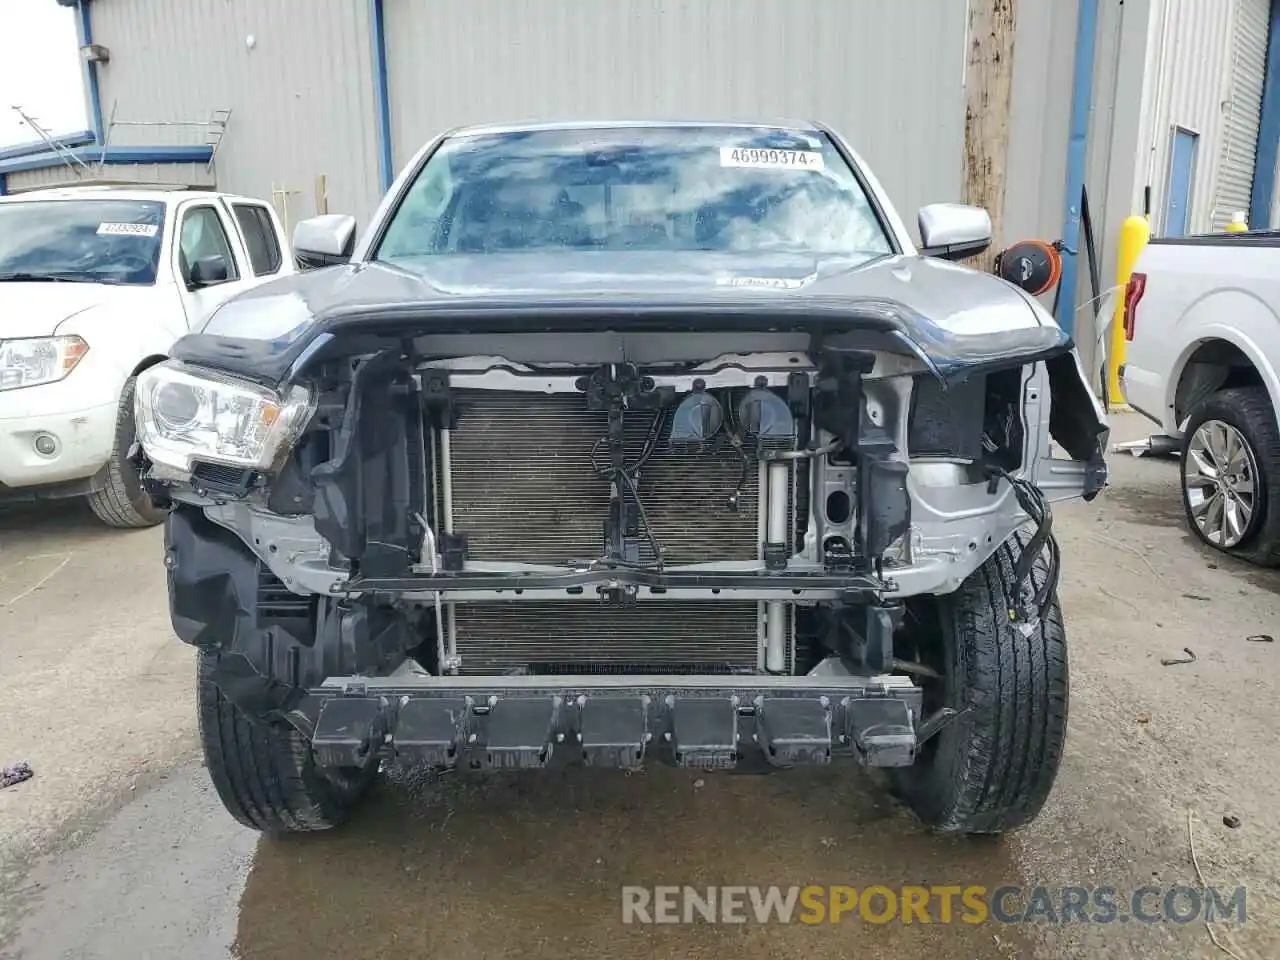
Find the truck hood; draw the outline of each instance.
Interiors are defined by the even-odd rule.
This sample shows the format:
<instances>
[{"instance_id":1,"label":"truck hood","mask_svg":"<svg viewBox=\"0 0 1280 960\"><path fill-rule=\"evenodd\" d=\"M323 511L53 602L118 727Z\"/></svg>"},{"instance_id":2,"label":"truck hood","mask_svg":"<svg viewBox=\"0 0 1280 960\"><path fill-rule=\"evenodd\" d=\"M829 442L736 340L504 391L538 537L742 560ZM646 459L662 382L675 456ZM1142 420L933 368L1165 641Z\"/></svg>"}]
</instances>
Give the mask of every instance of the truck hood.
<instances>
[{"instance_id":1,"label":"truck hood","mask_svg":"<svg viewBox=\"0 0 1280 960\"><path fill-rule=\"evenodd\" d=\"M932 258L889 256L859 260L770 255L659 253L554 252L524 254L432 257L399 262L346 265L293 275L261 286L228 301L196 332L175 344L174 357L278 383L323 340L339 333L379 333L410 322L419 332L446 331L651 329L769 329L784 324L819 331L876 330L890 335L948 380L971 366L1069 352L1073 343L1042 308L1017 288L996 277Z\"/></svg>"},{"instance_id":2,"label":"truck hood","mask_svg":"<svg viewBox=\"0 0 1280 960\"><path fill-rule=\"evenodd\" d=\"M95 307L127 304L146 296L150 288L88 283L60 282L1 282L0 287L0 340L53 336L64 321Z\"/></svg>"}]
</instances>

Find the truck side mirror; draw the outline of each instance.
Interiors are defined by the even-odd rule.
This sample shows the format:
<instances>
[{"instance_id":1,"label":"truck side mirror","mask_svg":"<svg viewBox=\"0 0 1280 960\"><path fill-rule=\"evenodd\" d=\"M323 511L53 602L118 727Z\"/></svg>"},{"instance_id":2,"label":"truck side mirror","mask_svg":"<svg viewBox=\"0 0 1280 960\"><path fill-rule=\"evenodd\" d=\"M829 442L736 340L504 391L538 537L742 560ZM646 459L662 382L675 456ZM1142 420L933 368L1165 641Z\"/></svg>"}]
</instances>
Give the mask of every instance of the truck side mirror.
<instances>
[{"instance_id":1,"label":"truck side mirror","mask_svg":"<svg viewBox=\"0 0 1280 960\"><path fill-rule=\"evenodd\" d=\"M299 221L294 230L292 245L295 258L304 270L345 263L349 260L353 251L356 237L356 221L353 216L337 214L326 214Z\"/></svg>"},{"instance_id":2,"label":"truck side mirror","mask_svg":"<svg viewBox=\"0 0 1280 960\"><path fill-rule=\"evenodd\" d=\"M230 278L230 270L226 259L221 254L211 254L196 259L190 268L187 286L190 290L194 290L224 282Z\"/></svg>"},{"instance_id":3,"label":"truck side mirror","mask_svg":"<svg viewBox=\"0 0 1280 960\"><path fill-rule=\"evenodd\" d=\"M939 203L923 206L918 213L918 223L922 244L921 255L951 260L960 260L982 253L990 246L993 231L990 217L985 209L970 205L951 203Z\"/></svg>"}]
</instances>

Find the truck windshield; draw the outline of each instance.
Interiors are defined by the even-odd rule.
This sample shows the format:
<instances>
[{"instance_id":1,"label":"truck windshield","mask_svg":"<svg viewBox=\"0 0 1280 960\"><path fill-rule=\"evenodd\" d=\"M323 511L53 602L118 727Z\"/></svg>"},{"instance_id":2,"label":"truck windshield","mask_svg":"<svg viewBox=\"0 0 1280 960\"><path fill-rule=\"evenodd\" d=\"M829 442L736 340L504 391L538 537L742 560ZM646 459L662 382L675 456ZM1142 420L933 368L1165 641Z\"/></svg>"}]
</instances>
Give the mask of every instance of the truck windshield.
<instances>
[{"instance_id":1,"label":"truck windshield","mask_svg":"<svg viewBox=\"0 0 1280 960\"><path fill-rule=\"evenodd\" d=\"M463 136L445 141L421 169L389 223L373 257L392 262L437 255L545 252L550 250L772 252L865 259L893 252L888 235L853 170L825 134L769 128L709 126L542 130Z\"/></svg>"},{"instance_id":2,"label":"truck windshield","mask_svg":"<svg viewBox=\"0 0 1280 960\"><path fill-rule=\"evenodd\" d=\"M110 199L94 200L19 200L0 203L0 281L57 281L141 285L153 284L156 280L165 215L163 202Z\"/></svg>"}]
</instances>

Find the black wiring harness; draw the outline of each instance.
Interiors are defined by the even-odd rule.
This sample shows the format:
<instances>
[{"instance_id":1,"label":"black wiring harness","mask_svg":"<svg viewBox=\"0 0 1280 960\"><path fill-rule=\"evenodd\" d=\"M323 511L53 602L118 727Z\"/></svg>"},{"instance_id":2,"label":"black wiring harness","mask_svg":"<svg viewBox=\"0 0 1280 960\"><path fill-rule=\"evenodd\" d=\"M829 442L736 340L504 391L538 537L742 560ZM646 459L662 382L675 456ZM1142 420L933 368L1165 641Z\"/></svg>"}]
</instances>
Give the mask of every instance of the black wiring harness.
<instances>
[{"instance_id":1,"label":"black wiring harness","mask_svg":"<svg viewBox=\"0 0 1280 960\"><path fill-rule=\"evenodd\" d=\"M1051 506L1042 490L1030 481L1012 476L1008 471L996 466L987 466L993 488L1000 478L1008 482L1019 505L1035 525L1035 531L1023 548L1015 565L1013 583L1017 593L1008 610L1009 619L1015 623L1030 624L1046 616L1055 594L1059 580L1061 561L1059 545L1052 531L1053 521ZM1047 568L1045 581L1036 589L1032 575L1036 562L1047 552Z\"/></svg>"},{"instance_id":2,"label":"black wiring harness","mask_svg":"<svg viewBox=\"0 0 1280 960\"><path fill-rule=\"evenodd\" d=\"M590 456L591 465L598 476L607 479L617 487L620 496L629 495L637 510L638 517L654 556L653 562L649 564L640 563L634 564L616 558L609 561L613 566L633 566L643 569L653 568L661 573L663 566L663 550L650 524L648 516L638 490L637 475L657 450L660 436L667 417L667 410L660 410L655 414L641 454L634 463L615 468L611 465L602 465L598 459L599 450L609 442L608 438L600 438L593 447Z\"/></svg>"},{"instance_id":3,"label":"black wiring harness","mask_svg":"<svg viewBox=\"0 0 1280 960\"><path fill-rule=\"evenodd\" d=\"M655 413L641 453L635 462L618 467L600 463L600 450L610 442L607 437L601 438L593 445L590 455L591 466L598 476L616 485L623 496L629 495L636 508L639 520L654 555L654 562L634 564L614 559L607 561L612 566L633 566L661 571L663 566L663 553L661 545L652 529L638 489L639 473L658 448L662 432L670 416L670 410L662 409ZM735 423L733 412L732 389L725 389L721 396L722 408L725 412L726 441L742 462L736 485L725 506L731 511L738 511L742 490L747 480L753 461L743 437L740 424ZM592 561L598 565L604 561Z\"/></svg>"},{"instance_id":4,"label":"black wiring harness","mask_svg":"<svg viewBox=\"0 0 1280 960\"><path fill-rule=\"evenodd\" d=\"M727 509L736 513L739 508L741 494L753 462L747 451L740 425L735 422L732 389L724 389L722 396L722 407L725 412L727 442L735 451L741 462L741 467L736 485L726 502Z\"/></svg>"}]
</instances>

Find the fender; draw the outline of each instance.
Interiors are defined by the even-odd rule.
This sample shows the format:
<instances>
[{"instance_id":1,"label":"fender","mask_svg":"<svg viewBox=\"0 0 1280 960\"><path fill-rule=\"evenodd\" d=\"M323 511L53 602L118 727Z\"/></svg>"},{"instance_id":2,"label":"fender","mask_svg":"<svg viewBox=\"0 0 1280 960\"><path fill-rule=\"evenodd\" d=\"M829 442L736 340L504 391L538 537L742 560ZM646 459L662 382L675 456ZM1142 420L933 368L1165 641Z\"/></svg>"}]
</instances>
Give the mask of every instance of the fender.
<instances>
[{"instance_id":1,"label":"fender","mask_svg":"<svg viewBox=\"0 0 1280 960\"><path fill-rule=\"evenodd\" d=\"M1258 371L1275 407L1280 410L1280 378L1273 363L1258 343L1267 337L1275 337L1280 318L1256 295L1239 288L1219 289L1200 299L1180 317L1174 328L1182 335L1193 334L1177 357L1165 386L1165 406L1162 416L1174 411L1178 387L1192 356L1204 343L1214 340L1224 341L1239 349ZM1217 319L1209 320L1207 314L1217 317L1230 317L1229 323ZM1181 424L1174 422L1166 425L1178 429Z\"/></svg>"}]
</instances>

